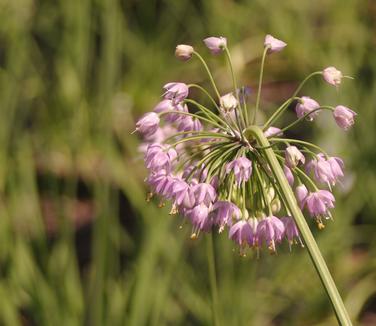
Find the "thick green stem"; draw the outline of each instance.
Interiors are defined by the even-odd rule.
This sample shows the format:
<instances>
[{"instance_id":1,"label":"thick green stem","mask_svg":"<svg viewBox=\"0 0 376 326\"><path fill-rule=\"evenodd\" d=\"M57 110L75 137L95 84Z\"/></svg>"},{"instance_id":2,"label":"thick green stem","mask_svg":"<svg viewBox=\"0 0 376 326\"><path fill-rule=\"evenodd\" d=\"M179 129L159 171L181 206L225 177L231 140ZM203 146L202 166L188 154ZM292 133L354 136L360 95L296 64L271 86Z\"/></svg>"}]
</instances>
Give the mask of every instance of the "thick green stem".
<instances>
[{"instance_id":1,"label":"thick green stem","mask_svg":"<svg viewBox=\"0 0 376 326\"><path fill-rule=\"evenodd\" d=\"M282 169L272 149L270 147L263 150L266 158L276 180L280 186L283 195L289 210L292 214L303 239L305 243L312 261L324 287L329 297L336 315L339 324L347 326L352 325L351 321L331 275L314 238L304 217L299 207ZM246 131L245 135L249 140L256 139L260 146L267 147L270 145L267 139L260 128L256 126L250 126Z\"/></svg>"},{"instance_id":2,"label":"thick green stem","mask_svg":"<svg viewBox=\"0 0 376 326\"><path fill-rule=\"evenodd\" d=\"M207 236L207 253L209 273L210 286L211 290L212 304L212 321L214 326L219 326L218 309L218 300L217 281L215 263L215 255L213 241L214 243L214 241L212 233L211 231Z\"/></svg>"}]
</instances>

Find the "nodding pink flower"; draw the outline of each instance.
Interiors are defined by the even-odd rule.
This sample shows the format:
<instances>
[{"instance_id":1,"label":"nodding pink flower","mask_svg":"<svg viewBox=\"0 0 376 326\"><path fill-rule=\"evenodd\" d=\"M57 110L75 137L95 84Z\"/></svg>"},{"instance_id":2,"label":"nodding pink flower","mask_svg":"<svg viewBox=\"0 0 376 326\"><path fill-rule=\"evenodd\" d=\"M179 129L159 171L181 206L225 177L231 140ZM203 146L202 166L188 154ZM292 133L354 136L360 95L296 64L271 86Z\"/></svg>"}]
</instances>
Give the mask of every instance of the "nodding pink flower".
<instances>
[{"instance_id":1,"label":"nodding pink flower","mask_svg":"<svg viewBox=\"0 0 376 326\"><path fill-rule=\"evenodd\" d=\"M177 104L181 102L187 97L189 93L189 89L187 85L185 83L175 82L170 82L172 83L167 83L163 88L167 91L163 94L165 99L170 99L175 104Z\"/></svg>"},{"instance_id":2,"label":"nodding pink flower","mask_svg":"<svg viewBox=\"0 0 376 326\"><path fill-rule=\"evenodd\" d=\"M188 45L180 44L182 45L177 45L176 49L175 50L175 55L179 60L186 61L190 59L191 58L194 51L194 49L192 46Z\"/></svg>"},{"instance_id":3,"label":"nodding pink flower","mask_svg":"<svg viewBox=\"0 0 376 326\"><path fill-rule=\"evenodd\" d=\"M158 129L160 120L158 115L154 112L149 112L144 115L136 124L136 131L140 132L143 136L150 136L154 134L157 130Z\"/></svg>"},{"instance_id":4,"label":"nodding pink flower","mask_svg":"<svg viewBox=\"0 0 376 326\"><path fill-rule=\"evenodd\" d=\"M155 173L151 173L147 179L148 183L156 194L163 196L168 199L172 198L172 194L173 186L176 180L177 179L165 170L161 170Z\"/></svg>"},{"instance_id":5,"label":"nodding pink flower","mask_svg":"<svg viewBox=\"0 0 376 326\"><path fill-rule=\"evenodd\" d=\"M302 185L297 186L295 190L295 195L297 199L297 201L301 209L303 209L305 202L305 200L308 194L308 191L305 185L304 184L300 184Z\"/></svg>"},{"instance_id":6,"label":"nodding pink flower","mask_svg":"<svg viewBox=\"0 0 376 326\"><path fill-rule=\"evenodd\" d=\"M318 190L318 191L310 193L308 195L305 200L305 203L309 212L311 216L315 217L326 216L330 216L329 208L334 208L334 205L335 199L332 193L326 190Z\"/></svg>"},{"instance_id":7,"label":"nodding pink flower","mask_svg":"<svg viewBox=\"0 0 376 326\"><path fill-rule=\"evenodd\" d=\"M294 220L290 217L289 216L287 217L282 217L281 220L283 223L285 228L285 232L284 234L286 237L289 243L290 251L291 249L291 244L299 242L303 247L303 244L299 234L299 231Z\"/></svg>"},{"instance_id":8,"label":"nodding pink flower","mask_svg":"<svg viewBox=\"0 0 376 326\"><path fill-rule=\"evenodd\" d=\"M202 130L202 126L201 122L197 119L193 118L190 116L186 116L183 118L179 119L177 127L177 130L180 132L194 131L198 131Z\"/></svg>"},{"instance_id":9,"label":"nodding pink flower","mask_svg":"<svg viewBox=\"0 0 376 326\"><path fill-rule=\"evenodd\" d=\"M223 95L220 99L220 106L222 110L226 113L233 111L238 106L238 102L234 95L231 93L227 93L229 94Z\"/></svg>"},{"instance_id":10,"label":"nodding pink flower","mask_svg":"<svg viewBox=\"0 0 376 326\"><path fill-rule=\"evenodd\" d=\"M181 112L186 113L188 112L188 108L186 104L180 104L182 103L174 104L172 100L168 99L165 99L160 102L155 106L153 111L157 113L172 111L177 111ZM173 123L178 121L184 118L188 115L182 114L177 113L179 112L172 112L163 116L167 122Z\"/></svg>"},{"instance_id":11,"label":"nodding pink flower","mask_svg":"<svg viewBox=\"0 0 376 326\"><path fill-rule=\"evenodd\" d=\"M296 113L298 118L302 118L303 117L307 114L311 112L313 112L306 117L307 120L311 121L319 114L318 110L314 112L313 111L319 108L320 106L318 102L307 96L302 96L298 102L295 108Z\"/></svg>"},{"instance_id":12,"label":"nodding pink flower","mask_svg":"<svg viewBox=\"0 0 376 326\"><path fill-rule=\"evenodd\" d=\"M341 82L341 78L342 80L343 76L342 72L331 66L324 69L322 73L323 75L324 80L331 85L336 86L338 86Z\"/></svg>"},{"instance_id":13,"label":"nodding pink flower","mask_svg":"<svg viewBox=\"0 0 376 326\"><path fill-rule=\"evenodd\" d=\"M294 182L294 178L293 174L291 170L288 166L284 165L283 168L284 173L286 177L286 179L287 179L290 186L293 186Z\"/></svg>"},{"instance_id":14,"label":"nodding pink flower","mask_svg":"<svg viewBox=\"0 0 376 326\"><path fill-rule=\"evenodd\" d=\"M211 230L213 223L213 222L209 215L210 212L210 208L206 206L206 205L202 203L202 204L196 206L192 209L188 211L187 216L190 220L193 226L193 228L191 238L196 238L201 231L206 232L212 231Z\"/></svg>"},{"instance_id":15,"label":"nodding pink flower","mask_svg":"<svg viewBox=\"0 0 376 326\"><path fill-rule=\"evenodd\" d=\"M270 127L264 131L264 136L268 138L271 137L275 137L283 135L283 132L279 128L271 126L272 127Z\"/></svg>"},{"instance_id":16,"label":"nodding pink flower","mask_svg":"<svg viewBox=\"0 0 376 326\"><path fill-rule=\"evenodd\" d=\"M321 153L316 155L316 159L312 160L307 164L306 169L309 174L313 170L315 178L318 182L335 185L338 178L343 176L343 161L339 158L333 157L326 159L325 155Z\"/></svg>"},{"instance_id":17,"label":"nodding pink flower","mask_svg":"<svg viewBox=\"0 0 376 326\"><path fill-rule=\"evenodd\" d=\"M203 41L207 47L208 47L211 52L211 53L216 55L221 53L227 45L227 39L224 37L207 37L209 38L205 38Z\"/></svg>"},{"instance_id":18,"label":"nodding pink flower","mask_svg":"<svg viewBox=\"0 0 376 326\"><path fill-rule=\"evenodd\" d=\"M233 220L239 220L241 216L241 212L239 208L234 204L232 202L226 201L218 201L214 203L212 211L214 221L214 225L215 224L219 226L219 232L222 232L223 230L226 225L230 227L232 226L233 222Z\"/></svg>"},{"instance_id":19,"label":"nodding pink flower","mask_svg":"<svg viewBox=\"0 0 376 326\"><path fill-rule=\"evenodd\" d=\"M148 146L145 155L145 159L146 167L151 170L154 171L162 169L170 170L173 162L177 156L176 151L172 148L168 150L163 146L159 144L152 144Z\"/></svg>"},{"instance_id":20,"label":"nodding pink flower","mask_svg":"<svg viewBox=\"0 0 376 326\"><path fill-rule=\"evenodd\" d=\"M296 146L288 146L285 150L285 161L286 165L290 168L295 168L299 163L300 161L303 165L305 162L305 158L304 156L299 150Z\"/></svg>"},{"instance_id":21,"label":"nodding pink flower","mask_svg":"<svg viewBox=\"0 0 376 326\"><path fill-rule=\"evenodd\" d=\"M244 220L240 220L231 226L229 233L229 238L233 240L234 242L240 246L244 246L247 244L251 246L253 245L254 241L254 237L255 235L253 231L252 227L248 222Z\"/></svg>"},{"instance_id":22,"label":"nodding pink flower","mask_svg":"<svg viewBox=\"0 0 376 326\"><path fill-rule=\"evenodd\" d=\"M357 114L353 111L345 106L339 105L340 106L336 106L333 112L333 115L336 122L338 126L346 131L354 124L354 119Z\"/></svg>"},{"instance_id":23,"label":"nodding pink flower","mask_svg":"<svg viewBox=\"0 0 376 326\"><path fill-rule=\"evenodd\" d=\"M217 196L216 192L214 188L211 184L205 183L198 183L197 185L193 186L193 192L195 197L196 203L196 205L203 203L208 206L213 202L215 201Z\"/></svg>"},{"instance_id":24,"label":"nodding pink flower","mask_svg":"<svg viewBox=\"0 0 376 326\"><path fill-rule=\"evenodd\" d=\"M246 181L250 178L252 171L252 162L248 159L245 157L241 157L232 161L226 165L226 172L227 174L233 171L238 185L239 186L242 181Z\"/></svg>"},{"instance_id":25,"label":"nodding pink flower","mask_svg":"<svg viewBox=\"0 0 376 326\"><path fill-rule=\"evenodd\" d=\"M274 216L268 216L260 221L257 226L257 238L260 245L264 240L271 251L276 251L275 244L282 241L282 238L285 231L285 226L281 220Z\"/></svg>"},{"instance_id":26,"label":"nodding pink flower","mask_svg":"<svg viewBox=\"0 0 376 326\"><path fill-rule=\"evenodd\" d=\"M189 209L194 207L195 205L195 197L193 191L192 186L183 180L179 179L177 179L174 184L172 188L172 193L175 200L175 204L179 206L183 206L185 208Z\"/></svg>"},{"instance_id":27,"label":"nodding pink flower","mask_svg":"<svg viewBox=\"0 0 376 326\"><path fill-rule=\"evenodd\" d=\"M284 42L280 40L275 38L272 36L268 34L269 35L266 35L264 42L264 46L269 48L268 51L270 53L282 51L283 49L287 44Z\"/></svg>"}]
</instances>

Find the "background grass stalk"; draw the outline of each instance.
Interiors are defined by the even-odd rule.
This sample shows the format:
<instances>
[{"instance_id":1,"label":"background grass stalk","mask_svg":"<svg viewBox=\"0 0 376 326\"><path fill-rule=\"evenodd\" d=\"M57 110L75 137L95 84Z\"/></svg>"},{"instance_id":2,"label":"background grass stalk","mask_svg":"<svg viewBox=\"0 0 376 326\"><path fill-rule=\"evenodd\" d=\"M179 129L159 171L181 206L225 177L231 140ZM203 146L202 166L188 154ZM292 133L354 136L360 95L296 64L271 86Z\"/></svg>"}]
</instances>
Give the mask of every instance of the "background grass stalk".
<instances>
[{"instance_id":1,"label":"background grass stalk","mask_svg":"<svg viewBox=\"0 0 376 326\"><path fill-rule=\"evenodd\" d=\"M218 300L217 281L215 263L214 241L213 236L211 231L206 237L207 247L207 254L208 262L209 276L211 292L212 304L212 321L214 326L219 326L218 305Z\"/></svg>"},{"instance_id":2,"label":"background grass stalk","mask_svg":"<svg viewBox=\"0 0 376 326\"><path fill-rule=\"evenodd\" d=\"M288 208L292 214L308 250L309 254L318 274L325 289L329 297L336 315L339 325L352 325L351 321L332 277L317 245L317 244L301 211L297 204L295 197L280 165L272 149L270 148L266 148L264 151L266 158L275 177L280 186L281 189ZM248 139L253 136L261 146L266 147L270 145L267 139L260 128L256 126L250 126L246 132L246 136Z\"/></svg>"}]
</instances>

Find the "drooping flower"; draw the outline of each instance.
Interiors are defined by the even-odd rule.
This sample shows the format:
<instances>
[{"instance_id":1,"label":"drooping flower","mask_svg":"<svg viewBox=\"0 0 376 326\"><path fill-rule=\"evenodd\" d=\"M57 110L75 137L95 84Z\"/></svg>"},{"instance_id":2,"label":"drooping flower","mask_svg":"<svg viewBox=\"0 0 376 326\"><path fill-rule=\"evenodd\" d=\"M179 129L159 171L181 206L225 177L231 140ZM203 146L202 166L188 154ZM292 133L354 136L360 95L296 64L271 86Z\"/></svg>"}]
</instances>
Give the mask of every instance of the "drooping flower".
<instances>
[{"instance_id":1,"label":"drooping flower","mask_svg":"<svg viewBox=\"0 0 376 326\"><path fill-rule=\"evenodd\" d=\"M341 78L342 80L343 76L342 72L338 70L334 67L331 66L326 68L322 72L324 80L331 85L336 86L338 86L341 82Z\"/></svg>"},{"instance_id":2,"label":"drooping flower","mask_svg":"<svg viewBox=\"0 0 376 326\"><path fill-rule=\"evenodd\" d=\"M357 114L353 111L345 106L339 105L340 106L336 106L333 112L333 115L338 126L346 131L354 124L354 119Z\"/></svg>"},{"instance_id":3,"label":"drooping flower","mask_svg":"<svg viewBox=\"0 0 376 326\"><path fill-rule=\"evenodd\" d=\"M280 40L275 38L272 36L268 34L269 35L266 35L264 42L264 46L267 47L268 47L268 52L270 53L282 51L284 47L286 47L287 44L284 42Z\"/></svg>"},{"instance_id":4,"label":"drooping flower","mask_svg":"<svg viewBox=\"0 0 376 326\"><path fill-rule=\"evenodd\" d=\"M265 137L269 138L270 137L275 137L283 135L283 133L281 129L276 127L270 126L272 127L270 127L264 131L264 133Z\"/></svg>"},{"instance_id":5,"label":"drooping flower","mask_svg":"<svg viewBox=\"0 0 376 326\"><path fill-rule=\"evenodd\" d=\"M283 223L285 228L285 232L284 234L286 237L289 243L290 251L291 249L291 244L299 242L303 247L303 244L299 234L299 231L293 218L289 216L285 217L282 217L281 220Z\"/></svg>"},{"instance_id":6,"label":"drooping flower","mask_svg":"<svg viewBox=\"0 0 376 326\"><path fill-rule=\"evenodd\" d=\"M285 150L285 161L286 165L290 168L295 168L299 163L300 161L303 165L305 162L305 158L304 156L299 150L296 146L288 146Z\"/></svg>"},{"instance_id":7,"label":"drooping flower","mask_svg":"<svg viewBox=\"0 0 376 326\"><path fill-rule=\"evenodd\" d=\"M163 169L170 170L172 166L173 161L177 156L176 150L172 148L167 150L164 145L158 144L149 145L145 154L145 159L146 167L152 171Z\"/></svg>"},{"instance_id":8,"label":"drooping flower","mask_svg":"<svg viewBox=\"0 0 376 326\"><path fill-rule=\"evenodd\" d=\"M190 219L193 226L193 228L191 238L193 239L197 238L198 234L203 231L204 232L208 232L212 229L213 222L209 215L210 211L210 208L203 203L202 203L192 208L194 209L189 210L186 215Z\"/></svg>"},{"instance_id":9,"label":"drooping flower","mask_svg":"<svg viewBox=\"0 0 376 326\"><path fill-rule=\"evenodd\" d=\"M317 190L319 191L309 193L306 198L305 200L305 204L311 216L316 217L324 216L325 217L330 216L329 208L334 208L334 205L335 199L332 193L326 190Z\"/></svg>"},{"instance_id":10,"label":"drooping flower","mask_svg":"<svg viewBox=\"0 0 376 326\"><path fill-rule=\"evenodd\" d=\"M275 216L268 216L263 219L258 223L257 228L257 237L260 245L264 241L272 252L276 251L275 244L282 241L282 239L285 229L283 222Z\"/></svg>"},{"instance_id":11,"label":"drooping flower","mask_svg":"<svg viewBox=\"0 0 376 326\"><path fill-rule=\"evenodd\" d=\"M213 215L214 223L219 226L219 232L222 232L225 226L232 226L233 222L233 220L237 220L240 219L241 215L241 211L240 210L236 205L231 202L227 201L218 201L214 203L213 208Z\"/></svg>"},{"instance_id":12,"label":"drooping flower","mask_svg":"<svg viewBox=\"0 0 376 326\"><path fill-rule=\"evenodd\" d=\"M233 240L234 242L240 246L245 246L246 244L251 245L253 245L253 240L255 235L251 226L248 222L244 220L240 220L231 226L229 233L229 238Z\"/></svg>"},{"instance_id":13,"label":"drooping flower","mask_svg":"<svg viewBox=\"0 0 376 326\"><path fill-rule=\"evenodd\" d=\"M166 91L164 94L164 98L172 100L173 104L177 104L181 102L187 97L189 93L189 89L187 85L185 83L177 82L170 82L172 83L168 83L163 87Z\"/></svg>"},{"instance_id":14,"label":"drooping flower","mask_svg":"<svg viewBox=\"0 0 376 326\"><path fill-rule=\"evenodd\" d=\"M252 171L252 162L248 159L245 157L241 157L232 161L226 165L226 172L227 174L233 171L236 180L238 185L240 185L242 181L246 181L250 178Z\"/></svg>"},{"instance_id":15,"label":"drooping flower","mask_svg":"<svg viewBox=\"0 0 376 326\"><path fill-rule=\"evenodd\" d=\"M194 131L198 131L202 129L202 125L200 121L197 119L193 118L190 116L184 116L184 118L181 118L178 122L177 129L179 132Z\"/></svg>"},{"instance_id":16,"label":"drooping flower","mask_svg":"<svg viewBox=\"0 0 376 326\"><path fill-rule=\"evenodd\" d=\"M211 53L216 55L221 53L227 45L227 39L224 37L207 37L209 38L205 38L203 41L207 47L208 47L211 52Z\"/></svg>"},{"instance_id":17,"label":"drooping flower","mask_svg":"<svg viewBox=\"0 0 376 326\"><path fill-rule=\"evenodd\" d=\"M288 180L289 185L292 186L294 183L294 178L293 174L291 170L288 166L284 165L283 168L283 170L287 180Z\"/></svg>"},{"instance_id":18,"label":"drooping flower","mask_svg":"<svg viewBox=\"0 0 376 326\"><path fill-rule=\"evenodd\" d=\"M192 187L193 186L189 185L186 181L177 179L173 185L172 189L172 193L175 200L175 204L179 206L181 205L185 208L189 209L194 207L196 202Z\"/></svg>"},{"instance_id":19,"label":"drooping flower","mask_svg":"<svg viewBox=\"0 0 376 326\"><path fill-rule=\"evenodd\" d=\"M297 199L297 201L301 209L303 209L305 202L305 200L308 194L308 191L305 185L304 184L300 184L300 185L296 187L295 191L295 195Z\"/></svg>"},{"instance_id":20,"label":"drooping flower","mask_svg":"<svg viewBox=\"0 0 376 326\"><path fill-rule=\"evenodd\" d=\"M190 59L191 58L194 51L194 49L192 46L183 44L180 44L179 46L178 44L175 50L175 55L179 60L186 61Z\"/></svg>"},{"instance_id":21,"label":"drooping flower","mask_svg":"<svg viewBox=\"0 0 376 326\"><path fill-rule=\"evenodd\" d=\"M324 154L320 153L316 155L316 159L311 160L306 167L307 172L309 173L313 170L315 178L318 182L334 185L338 179L338 178L343 176L343 162L340 158L332 157L327 159Z\"/></svg>"},{"instance_id":22,"label":"drooping flower","mask_svg":"<svg viewBox=\"0 0 376 326\"><path fill-rule=\"evenodd\" d=\"M199 183L193 186L193 191L195 198L196 205L203 203L208 206L216 200L217 196L216 192L214 188L211 184L205 183Z\"/></svg>"},{"instance_id":23,"label":"drooping flower","mask_svg":"<svg viewBox=\"0 0 376 326\"><path fill-rule=\"evenodd\" d=\"M314 112L313 111L319 108L320 106L318 102L307 96L302 96L298 102L295 108L296 113L298 118L302 118L303 117L307 114L311 112L313 112L306 117L307 120L311 121L317 116L319 112L318 110Z\"/></svg>"},{"instance_id":24,"label":"drooping flower","mask_svg":"<svg viewBox=\"0 0 376 326\"><path fill-rule=\"evenodd\" d=\"M220 98L220 106L224 113L228 113L234 110L238 106L238 102L234 95L232 93L228 93Z\"/></svg>"},{"instance_id":25,"label":"drooping flower","mask_svg":"<svg viewBox=\"0 0 376 326\"><path fill-rule=\"evenodd\" d=\"M158 129L160 120L158 115L154 112L149 112L144 115L136 124L136 131L140 132L143 136L150 136L154 134L157 130Z\"/></svg>"}]
</instances>

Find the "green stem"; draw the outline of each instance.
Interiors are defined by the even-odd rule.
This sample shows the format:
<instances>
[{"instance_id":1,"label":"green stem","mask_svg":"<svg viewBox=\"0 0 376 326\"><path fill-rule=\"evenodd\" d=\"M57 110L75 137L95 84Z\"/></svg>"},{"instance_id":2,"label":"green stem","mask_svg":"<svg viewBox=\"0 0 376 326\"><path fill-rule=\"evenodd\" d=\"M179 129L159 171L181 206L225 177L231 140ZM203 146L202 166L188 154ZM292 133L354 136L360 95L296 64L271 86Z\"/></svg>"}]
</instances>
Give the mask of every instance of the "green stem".
<instances>
[{"instance_id":1,"label":"green stem","mask_svg":"<svg viewBox=\"0 0 376 326\"><path fill-rule=\"evenodd\" d=\"M213 98L206 89L200 86L201 85L193 84L189 84L188 87L191 87L196 88L200 90L207 96L217 109L218 110L219 110L219 106L218 105Z\"/></svg>"},{"instance_id":2,"label":"green stem","mask_svg":"<svg viewBox=\"0 0 376 326\"><path fill-rule=\"evenodd\" d=\"M292 97L295 97L300 91L306 82L311 78L316 75L321 75L322 73L321 71L318 71L314 72L307 76L300 84L294 93Z\"/></svg>"},{"instance_id":3,"label":"green stem","mask_svg":"<svg viewBox=\"0 0 376 326\"><path fill-rule=\"evenodd\" d=\"M301 99L298 97L292 97L285 101L273 114L267 121L264 125L263 128L264 131L266 129L277 120L284 111L288 108L292 101Z\"/></svg>"},{"instance_id":4,"label":"green stem","mask_svg":"<svg viewBox=\"0 0 376 326\"><path fill-rule=\"evenodd\" d=\"M338 291L331 275L314 238L304 217L297 203L291 188L275 155L271 147L264 150L266 158L277 182L279 183L282 193L285 198L288 208L292 214L308 250L309 254L324 287L330 299L339 324L347 326L352 325L352 324L340 295ZM261 146L265 147L269 146L269 142L259 127L255 126L252 126L247 129L245 136L257 139L256 140Z\"/></svg>"},{"instance_id":5,"label":"green stem","mask_svg":"<svg viewBox=\"0 0 376 326\"><path fill-rule=\"evenodd\" d=\"M212 84L214 90L219 100L220 100L221 97L219 92L217 88L213 77L208 66L205 61L202 57L198 52L194 51L193 54L196 55L203 65L207 73Z\"/></svg>"},{"instance_id":6,"label":"green stem","mask_svg":"<svg viewBox=\"0 0 376 326\"><path fill-rule=\"evenodd\" d=\"M214 243L214 241L212 233L214 232L210 232L207 236L207 254L208 262L209 276L211 292L212 302L212 317L213 325L215 326L219 326L218 309L218 298L217 283L215 263L215 255L213 241Z\"/></svg>"},{"instance_id":7,"label":"green stem","mask_svg":"<svg viewBox=\"0 0 376 326\"><path fill-rule=\"evenodd\" d=\"M321 152L327 157L328 157L328 155L325 150L320 147L316 145L305 141L293 139L283 138L271 138L268 140L275 142L280 142L285 143L287 142L300 144L308 146L316 149Z\"/></svg>"},{"instance_id":8,"label":"green stem","mask_svg":"<svg viewBox=\"0 0 376 326\"><path fill-rule=\"evenodd\" d=\"M262 58L260 73L259 78L258 90L257 94L255 110L252 122L253 124L256 122L257 114L259 106L261 92L263 76L264 68L265 61L267 52L269 48L268 46L266 47L265 47Z\"/></svg>"}]
</instances>

